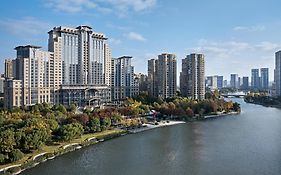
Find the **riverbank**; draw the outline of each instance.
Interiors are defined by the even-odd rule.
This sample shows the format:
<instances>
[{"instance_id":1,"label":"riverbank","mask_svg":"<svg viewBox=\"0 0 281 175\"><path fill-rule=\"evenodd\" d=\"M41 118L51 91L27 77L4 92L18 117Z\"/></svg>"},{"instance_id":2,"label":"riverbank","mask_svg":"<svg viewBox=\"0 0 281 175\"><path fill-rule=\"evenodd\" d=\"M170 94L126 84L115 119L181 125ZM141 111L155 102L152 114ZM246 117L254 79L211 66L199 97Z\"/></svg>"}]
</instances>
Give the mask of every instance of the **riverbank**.
<instances>
[{"instance_id":1,"label":"riverbank","mask_svg":"<svg viewBox=\"0 0 281 175\"><path fill-rule=\"evenodd\" d=\"M204 116L203 120L204 119L215 118L222 117L230 115L236 115L240 114L240 112L230 111L232 112L224 113L217 113L213 115L208 115Z\"/></svg>"},{"instance_id":2,"label":"riverbank","mask_svg":"<svg viewBox=\"0 0 281 175\"><path fill-rule=\"evenodd\" d=\"M126 130L118 129L109 130L97 133L89 134L82 135L81 138L75 139L70 142L54 143L56 144L43 146L41 149L30 154L26 154L22 160L13 163L0 166L0 175L11 175L18 174L27 169L32 168L45 161L52 160L56 157L82 148L91 145L96 144L100 142L121 136L128 134L126 133L133 134L153 129L175 125L186 123L185 121L164 120L154 123L150 123L144 124L140 127L135 128ZM203 119L220 117L233 114L238 114L238 112L230 112L230 113L205 116Z\"/></svg>"},{"instance_id":3,"label":"riverbank","mask_svg":"<svg viewBox=\"0 0 281 175\"><path fill-rule=\"evenodd\" d=\"M0 175L11 175L18 174L25 170L33 167L48 160L51 160L58 156L62 155L67 153L81 148L87 146L99 143L109 139L124 135L126 133L128 133L124 130L118 129L114 129L112 130L107 130L102 132L90 134L85 134L80 137L82 138L78 138L73 140L69 142L54 143L53 145L47 145L43 146L40 150L34 151L33 153L27 154L20 160L19 161L4 165L0 165Z\"/></svg>"},{"instance_id":4,"label":"riverbank","mask_svg":"<svg viewBox=\"0 0 281 175\"><path fill-rule=\"evenodd\" d=\"M261 105L265 107L268 107L279 108L280 110L281 106L281 99L280 97L278 98L267 96L246 96L244 99L245 102L248 103L252 104Z\"/></svg>"},{"instance_id":5,"label":"riverbank","mask_svg":"<svg viewBox=\"0 0 281 175\"><path fill-rule=\"evenodd\" d=\"M19 174L23 171L27 169L32 168L43 162L54 159L59 156L82 148L88 146L114 138L126 135L127 133L131 134L145 131L162 127L170 126L184 123L186 122L180 121L172 121L166 120L168 121L164 121L156 122L156 124L149 123L147 124L143 124L143 126L139 128L127 130L117 129L109 130L97 133L89 134L82 135L81 138L75 139L70 142L56 143L52 145L48 145L44 146L39 150L29 154L26 154L23 159L19 161L4 165L0 165L0 175L12 175Z\"/></svg>"},{"instance_id":6,"label":"riverbank","mask_svg":"<svg viewBox=\"0 0 281 175\"><path fill-rule=\"evenodd\" d=\"M266 104L258 102L252 101L244 101L247 103L251 104L260 105L266 107L278 108L281 109L281 105L271 105L273 104L269 105L271 104Z\"/></svg>"},{"instance_id":7,"label":"riverbank","mask_svg":"<svg viewBox=\"0 0 281 175\"><path fill-rule=\"evenodd\" d=\"M127 131L130 133L137 133L149 130L158 128L163 127L175 125L180 124L187 123L183 121L178 121L164 120L166 121L155 122L158 124L147 123L149 124L143 124L142 127L134 129L131 129Z\"/></svg>"}]
</instances>

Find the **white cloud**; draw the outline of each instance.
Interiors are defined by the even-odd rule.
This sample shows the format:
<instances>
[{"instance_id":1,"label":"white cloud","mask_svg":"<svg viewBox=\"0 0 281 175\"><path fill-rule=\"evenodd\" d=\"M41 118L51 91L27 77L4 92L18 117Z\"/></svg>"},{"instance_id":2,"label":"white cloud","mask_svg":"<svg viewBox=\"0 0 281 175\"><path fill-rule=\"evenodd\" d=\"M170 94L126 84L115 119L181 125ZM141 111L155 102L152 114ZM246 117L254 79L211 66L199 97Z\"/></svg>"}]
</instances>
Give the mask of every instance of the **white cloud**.
<instances>
[{"instance_id":1,"label":"white cloud","mask_svg":"<svg viewBox=\"0 0 281 175\"><path fill-rule=\"evenodd\" d=\"M114 12L116 14L121 17L127 16L129 12L133 11L135 12L139 12L144 11L151 8L155 6L157 2L157 0L47 0L46 6L60 12L73 13L87 12L89 10L95 9L99 12L106 13L106 14Z\"/></svg>"},{"instance_id":2,"label":"white cloud","mask_svg":"<svg viewBox=\"0 0 281 175\"><path fill-rule=\"evenodd\" d=\"M124 35L129 39L139 41L146 41L146 37L145 39L141 34L133 32L130 32L127 34Z\"/></svg>"},{"instance_id":3,"label":"white cloud","mask_svg":"<svg viewBox=\"0 0 281 175\"><path fill-rule=\"evenodd\" d=\"M270 67L270 75L272 80L273 75L274 63L274 54L277 50L281 49L281 43L275 43L267 41L263 41L254 43L237 41L229 40L231 41L210 41L202 39L197 43L197 47L189 48L186 50L188 54L192 52L203 53L206 57L206 69L207 75L223 74L227 79L230 73L239 73L240 76L250 76L250 70L253 68Z\"/></svg>"},{"instance_id":4,"label":"white cloud","mask_svg":"<svg viewBox=\"0 0 281 175\"><path fill-rule=\"evenodd\" d=\"M265 26L259 25L257 26L237 26L233 28L233 30L238 31L255 32L260 31L264 31L265 30Z\"/></svg>"},{"instance_id":5,"label":"white cloud","mask_svg":"<svg viewBox=\"0 0 281 175\"><path fill-rule=\"evenodd\" d=\"M116 45L121 44L122 41L120 39L110 38L108 39L110 40L108 40L110 44L112 44Z\"/></svg>"},{"instance_id":6,"label":"white cloud","mask_svg":"<svg viewBox=\"0 0 281 175\"><path fill-rule=\"evenodd\" d=\"M80 12L87 9L92 9L97 7L96 3L90 0L48 0L47 4L46 5L51 8L55 10L60 12L75 13Z\"/></svg>"},{"instance_id":7,"label":"white cloud","mask_svg":"<svg viewBox=\"0 0 281 175\"><path fill-rule=\"evenodd\" d=\"M127 10L131 8L135 11L142 11L151 8L156 5L157 0L102 0L102 2L105 2L112 5L116 8L120 10Z\"/></svg>"},{"instance_id":8,"label":"white cloud","mask_svg":"<svg viewBox=\"0 0 281 175\"><path fill-rule=\"evenodd\" d=\"M266 51L273 51L271 52L278 50L276 49L280 48L280 44L273 43L266 41L259 43L255 46L258 50L259 49Z\"/></svg>"},{"instance_id":9,"label":"white cloud","mask_svg":"<svg viewBox=\"0 0 281 175\"><path fill-rule=\"evenodd\" d=\"M32 37L35 35L37 35L45 33L50 29L52 25L48 23L41 20L39 20L33 17L22 17L24 18L16 19L6 18L0 20L0 27L10 33L18 36L25 37Z\"/></svg>"}]
</instances>

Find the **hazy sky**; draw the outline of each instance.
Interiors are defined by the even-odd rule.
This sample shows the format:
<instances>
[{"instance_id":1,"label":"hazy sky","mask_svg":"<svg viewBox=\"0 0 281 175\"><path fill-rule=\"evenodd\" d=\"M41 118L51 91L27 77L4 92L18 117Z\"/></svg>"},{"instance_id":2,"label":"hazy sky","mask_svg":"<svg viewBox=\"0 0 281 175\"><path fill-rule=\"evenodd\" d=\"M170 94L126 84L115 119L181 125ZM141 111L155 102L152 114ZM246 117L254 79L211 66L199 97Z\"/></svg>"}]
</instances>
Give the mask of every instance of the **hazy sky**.
<instances>
[{"instance_id":1,"label":"hazy sky","mask_svg":"<svg viewBox=\"0 0 281 175\"><path fill-rule=\"evenodd\" d=\"M5 58L15 58L14 46L32 44L41 46L47 51L48 31L55 26L64 26L75 27L79 25L90 25L95 31L105 33L108 38L114 57L125 55L132 55L136 72L147 72L147 60L154 57L163 52L176 53L178 61L178 73L181 68L181 59L192 52L204 53L206 57L206 75L220 74L229 79L230 73L237 73L241 76L250 76L250 68L270 67L270 80L273 80L274 53L281 48L281 0L25 0L11 0L1 2L0 11L0 58L3 63ZM1 64L0 71L4 71L3 64Z\"/></svg>"}]
</instances>

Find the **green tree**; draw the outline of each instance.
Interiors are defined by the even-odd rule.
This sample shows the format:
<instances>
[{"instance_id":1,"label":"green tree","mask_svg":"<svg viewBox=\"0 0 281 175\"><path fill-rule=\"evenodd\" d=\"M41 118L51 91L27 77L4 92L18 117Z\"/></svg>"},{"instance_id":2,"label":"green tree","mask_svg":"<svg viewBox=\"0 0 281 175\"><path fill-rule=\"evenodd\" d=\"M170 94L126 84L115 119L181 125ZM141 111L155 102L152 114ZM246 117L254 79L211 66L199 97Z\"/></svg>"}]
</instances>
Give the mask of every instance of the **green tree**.
<instances>
[{"instance_id":1,"label":"green tree","mask_svg":"<svg viewBox=\"0 0 281 175\"><path fill-rule=\"evenodd\" d=\"M56 131L59 127L59 125L57 121L53 119L47 119L46 122L49 126L49 129L52 131Z\"/></svg>"},{"instance_id":2,"label":"green tree","mask_svg":"<svg viewBox=\"0 0 281 175\"><path fill-rule=\"evenodd\" d=\"M4 164L6 160L6 156L5 155L0 153L0 164Z\"/></svg>"},{"instance_id":3,"label":"green tree","mask_svg":"<svg viewBox=\"0 0 281 175\"><path fill-rule=\"evenodd\" d=\"M91 132L97 132L101 131L100 121L99 118L95 117L91 117L88 124L89 127Z\"/></svg>"},{"instance_id":4,"label":"green tree","mask_svg":"<svg viewBox=\"0 0 281 175\"><path fill-rule=\"evenodd\" d=\"M0 133L0 149L1 153L7 153L11 152L14 148L14 147L16 144L15 140L14 133L12 130L8 129L9 130L5 130Z\"/></svg>"},{"instance_id":5,"label":"green tree","mask_svg":"<svg viewBox=\"0 0 281 175\"><path fill-rule=\"evenodd\" d=\"M25 156L24 155L19 149L15 149L9 154L9 158L10 162L13 162L21 159Z\"/></svg>"},{"instance_id":6,"label":"green tree","mask_svg":"<svg viewBox=\"0 0 281 175\"><path fill-rule=\"evenodd\" d=\"M43 145L51 138L51 134L49 129L47 128L35 128L27 127L29 128L24 128L25 137L24 135L24 138L23 136L21 141L25 150L34 150L39 148Z\"/></svg>"},{"instance_id":7,"label":"green tree","mask_svg":"<svg viewBox=\"0 0 281 175\"><path fill-rule=\"evenodd\" d=\"M101 130L105 130L109 128L111 126L111 122L110 118L103 118L101 121Z\"/></svg>"},{"instance_id":8,"label":"green tree","mask_svg":"<svg viewBox=\"0 0 281 175\"><path fill-rule=\"evenodd\" d=\"M65 141L69 141L75 138L77 138L81 136L83 134L84 130L82 125L78 123L71 123L73 124L68 124L61 127L60 132L61 139Z\"/></svg>"},{"instance_id":9,"label":"green tree","mask_svg":"<svg viewBox=\"0 0 281 175\"><path fill-rule=\"evenodd\" d=\"M67 112L66 108L61 104L57 105L54 105L53 108L54 111L58 111L64 114L68 113Z\"/></svg>"}]
</instances>

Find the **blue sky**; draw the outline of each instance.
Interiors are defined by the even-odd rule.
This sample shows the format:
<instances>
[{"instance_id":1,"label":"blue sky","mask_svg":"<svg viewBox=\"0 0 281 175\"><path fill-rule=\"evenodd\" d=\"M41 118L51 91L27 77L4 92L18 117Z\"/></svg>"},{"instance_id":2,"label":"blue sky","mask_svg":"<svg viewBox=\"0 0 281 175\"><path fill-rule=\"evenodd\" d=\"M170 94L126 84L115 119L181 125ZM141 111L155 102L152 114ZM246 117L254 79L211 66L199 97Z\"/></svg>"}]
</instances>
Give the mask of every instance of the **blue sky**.
<instances>
[{"instance_id":1,"label":"blue sky","mask_svg":"<svg viewBox=\"0 0 281 175\"><path fill-rule=\"evenodd\" d=\"M155 57L162 52L176 53L178 61L178 73L181 68L181 60L188 54L195 52L205 53L206 59L206 75L222 74L229 80L230 73L237 73L241 76L250 76L250 68L270 67L270 80L273 80L274 53L281 48L281 0L173 0L58 0L12 0L3 2L0 7L0 58L3 63L5 58L15 58L14 47L18 45L32 44L41 46L47 51L48 31L55 26L64 26L75 27L82 24L91 25L95 31L105 33L109 39L114 57L125 55L132 55L136 72L147 72L147 60ZM0 65L0 72L4 71L3 64Z\"/></svg>"}]
</instances>

